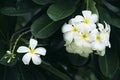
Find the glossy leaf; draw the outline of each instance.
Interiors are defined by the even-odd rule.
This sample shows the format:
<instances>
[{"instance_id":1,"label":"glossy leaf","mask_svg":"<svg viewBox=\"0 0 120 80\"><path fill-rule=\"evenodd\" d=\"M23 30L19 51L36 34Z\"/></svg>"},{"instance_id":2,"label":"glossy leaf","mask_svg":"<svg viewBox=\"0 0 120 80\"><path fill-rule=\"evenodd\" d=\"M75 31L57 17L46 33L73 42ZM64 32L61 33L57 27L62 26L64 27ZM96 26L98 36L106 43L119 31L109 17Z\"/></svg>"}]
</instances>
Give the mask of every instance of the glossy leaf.
<instances>
[{"instance_id":1,"label":"glossy leaf","mask_svg":"<svg viewBox=\"0 0 120 80\"><path fill-rule=\"evenodd\" d=\"M69 2L65 1L63 2L56 3L50 6L47 11L48 16L53 20L56 21L63 19L69 16L73 13L74 13L75 9L75 6L73 2L72 4L69 0Z\"/></svg>"},{"instance_id":2,"label":"glossy leaf","mask_svg":"<svg viewBox=\"0 0 120 80\"><path fill-rule=\"evenodd\" d=\"M116 56L116 52L115 54L112 50L112 53L110 50L108 54L105 54L105 56L99 57L99 64L101 72L107 77L112 78L117 70L118 70L119 66L119 60L117 54Z\"/></svg>"},{"instance_id":3,"label":"glossy leaf","mask_svg":"<svg viewBox=\"0 0 120 80\"><path fill-rule=\"evenodd\" d=\"M34 22L31 26L31 30L33 35L38 38L47 38L51 36L53 33L54 35L54 31L55 33L58 29L58 28L62 26L62 23L60 22L54 22L50 19L49 18L47 15L44 15L42 16Z\"/></svg>"}]
</instances>

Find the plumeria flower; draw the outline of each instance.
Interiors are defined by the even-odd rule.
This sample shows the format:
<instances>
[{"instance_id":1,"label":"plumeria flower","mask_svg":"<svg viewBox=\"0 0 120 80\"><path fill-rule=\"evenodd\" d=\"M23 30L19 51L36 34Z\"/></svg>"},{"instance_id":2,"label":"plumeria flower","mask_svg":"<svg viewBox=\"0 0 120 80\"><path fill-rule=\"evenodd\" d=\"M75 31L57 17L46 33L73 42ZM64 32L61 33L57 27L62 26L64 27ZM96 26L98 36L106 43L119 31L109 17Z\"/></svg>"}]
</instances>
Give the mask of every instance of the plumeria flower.
<instances>
[{"instance_id":1,"label":"plumeria flower","mask_svg":"<svg viewBox=\"0 0 120 80\"><path fill-rule=\"evenodd\" d=\"M69 44L70 43L73 41L75 35L78 33L79 29L78 27L74 25L68 24L65 23L62 28L62 32L65 34L63 36L65 41Z\"/></svg>"},{"instance_id":2,"label":"plumeria flower","mask_svg":"<svg viewBox=\"0 0 120 80\"><path fill-rule=\"evenodd\" d=\"M105 25L105 28L103 24L99 23L98 22L98 27L100 31L101 34L100 34L106 46L108 46L110 49L111 45L109 41L110 34L111 28L110 30L110 25L105 22L104 21Z\"/></svg>"},{"instance_id":3,"label":"plumeria flower","mask_svg":"<svg viewBox=\"0 0 120 80\"><path fill-rule=\"evenodd\" d=\"M74 43L78 46L82 48L81 51L81 53L79 54L84 55L84 54L87 55L86 57L88 57L89 54L92 53L91 42L90 44L91 39L90 32L87 30L83 30L85 31L81 31L75 38Z\"/></svg>"},{"instance_id":4,"label":"plumeria flower","mask_svg":"<svg viewBox=\"0 0 120 80\"><path fill-rule=\"evenodd\" d=\"M93 50L96 50L97 52L96 54L101 55L101 56L104 56L105 53L105 50L107 46L110 46L110 42L109 42L108 36L110 32L108 31L108 33L106 32L105 34L102 32L104 30L103 28L100 28L100 27L103 27L103 25L102 24L99 24L99 29L101 29L100 32L97 29L93 31L92 31L92 33L91 33L93 37L92 48L93 48ZM101 30L102 30L102 31ZM108 34L108 35L107 34Z\"/></svg>"},{"instance_id":5,"label":"plumeria flower","mask_svg":"<svg viewBox=\"0 0 120 80\"><path fill-rule=\"evenodd\" d=\"M14 55L12 52L8 50L6 51L7 55L3 58L8 59L7 63L10 63L12 59L16 58L15 57L15 53Z\"/></svg>"},{"instance_id":6,"label":"plumeria flower","mask_svg":"<svg viewBox=\"0 0 120 80\"><path fill-rule=\"evenodd\" d=\"M36 66L37 65L41 64L41 60L40 55L44 55L42 56L46 55L46 49L42 47L40 47L36 48L36 47L38 43L38 41L34 39L30 39L29 43L29 47L24 46L20 46L17 50L18 53L27 53L23 56L22 60L24 64L28 65L28 63L29 65L31 58L33 62Z\"/></svg>"},{"instance_id":7,"label":"plumeria flower","mask_svg":"<svg viewBox=\"0 0 120 80\"><path fill-rule=\"evenodd\" d=\"M85 29L86 28L91 31L92 30L96 28L96 24L95 24L98 20L98 15L94 14L92 14L92 12L88 10L84 10L83 12L82 10L82 14L83 16L80 15L76 16L77 21L81 22L80 27L81 25L80 29ZM82 27L83 26L85 27Z\"/></svg>"}]
</instances>

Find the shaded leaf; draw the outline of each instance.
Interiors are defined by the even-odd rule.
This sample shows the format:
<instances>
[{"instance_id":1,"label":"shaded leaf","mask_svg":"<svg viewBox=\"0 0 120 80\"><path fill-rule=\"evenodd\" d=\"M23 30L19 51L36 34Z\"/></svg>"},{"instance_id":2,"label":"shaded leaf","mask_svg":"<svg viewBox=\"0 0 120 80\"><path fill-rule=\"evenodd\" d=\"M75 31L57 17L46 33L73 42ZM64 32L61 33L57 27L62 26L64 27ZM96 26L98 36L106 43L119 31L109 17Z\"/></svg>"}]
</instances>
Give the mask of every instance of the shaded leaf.
<instances>
[{"instance_id":1,"label":"shaded leaf","mask_svg":"<svg viewBox=\"0 0 120 80\"><path fill-rule=\"evenodd\" d=\"M112 78L117 70L118 70L119 66L119 61L118 57L115 52L111 51L109 51L105 56L99 57L99 64L101 72L107 77Z\"/></svg>"},{"instance_id":2,"label":"shaded leaf","mask_svg":"<svg viewBox=\"0 0 120 80\"><path fill-rule=\"evenodd\" d=\"M63 80L71 80L70 77L65 74L61 72L57 69L53 67L53 66L46 62L42 62L41 67L42 67L49 71L55 75L59 77Z\"/></svg>"},{"instance_id":3,"label":"shaded leaf","mask_svg":"<svg viewBox=\"0 0 120 80\"><path fill-rule=\"evenodd\" d=\"M69 16L73 13L74 13L75 9L75 7L74 3L72 3L69 1L66 1L62 2L56 3L50 6L47 11L48 16L53 20L56 21L63 19Z\"/></svg>"},{"instance_id":4,"label":"shaded leaf","mask_svg":"<svg viewBox=\"0 0 120 80\"><path fill-rule=\"evenodd\" d=\"M22 16L30 12L31 11L36 10L36 8L17 8L19 9L12 7L5 7L0 9L0 13L8 16Z\"/></svg>"},{"instance_id":5,"label":"shaded leaf","mask_svg":"<svg viewBox=\"0 0 120 80\"><path fill-rule=\"evenodd\" d=\"M69 59L73 65L77 66L81 66L85 65L88 61L90 59L79 56L81 55L73 54L69 54L68 57L69 55Z\"/></svg>"},{"instance_id":6,"label":"shaded leaf","mask_svg":"<svg viewBox=\"0 0 120 80\"><path fill-rule=\"evenodd\" d=\"M115 26L115 27L120 28L120 19L118 18L114 18L110 16L109 12L105 9L101 7L97 7L99 8L100 19L103 21L106 21L108 23ZM103 13L104 11L104 15Z\"/></svg>"},{"instance_id":7,"label":"shaded leaf","mask_svg":"<svg viewBox=\"0 0 120 80\"><path fill-rule=\"evenodd\" d=\"M31 26L31 30L33 35L38 38L46 38L50 37L53 33L57 31L60 26L62 26L62 23L60 22L53 22L47 15L43 15L35 21Z\"/></svg>"}]
</instances>

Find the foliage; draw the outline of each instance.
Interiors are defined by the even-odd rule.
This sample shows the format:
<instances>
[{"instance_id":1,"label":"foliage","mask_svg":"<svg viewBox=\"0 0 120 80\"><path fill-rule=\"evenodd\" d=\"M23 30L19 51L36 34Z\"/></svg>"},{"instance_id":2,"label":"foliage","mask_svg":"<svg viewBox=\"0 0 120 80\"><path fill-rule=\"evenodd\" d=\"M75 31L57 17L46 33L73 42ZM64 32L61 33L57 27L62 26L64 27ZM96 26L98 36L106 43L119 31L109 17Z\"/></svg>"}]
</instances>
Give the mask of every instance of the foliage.
<instances>
[{"instance_id":1,"label":"foliage","mask_svg":"<svg viewBox=\"0 0 120 80\"><path fill-rule=\"evenodd\" d=\"M119 0L0 0L0 80L119 80L119 76L120 74L119 70L120 64L120 48L119 50L120 44L120 5ZM82 10L86 10L85 9L91 10L94 14L95 13L99 15L99 22L101 22L105 21L110 24L111 28L111 34L110 39L111 45L111 49L106 49L106 55L101 57L94 54L92 54L87 58L82 57L76 54L70 54L66 51L64 46L63 35L61 31L62 25L70 19L76 16L77 15L81 14ZM40 42L39 46L44 46L47 50L46 56L42 56L42 60L43 60L41 65L37 66L31 63L27 66L23 64L21 58L23 54L18 54L16 51L19 45L23 44L28 45L30 37L32 37L36 38ZM16 41L19 36L26 31L31 31L27 33L26 33L22 36L18 42L19 44L16 45L14 53L15 54L15 58L10 61L12 62L8 63L7 64L8 59L4 57L8 56L9 55L5 52L10 49L11 50L15 44Z\"/></svg>"}]
</instances>

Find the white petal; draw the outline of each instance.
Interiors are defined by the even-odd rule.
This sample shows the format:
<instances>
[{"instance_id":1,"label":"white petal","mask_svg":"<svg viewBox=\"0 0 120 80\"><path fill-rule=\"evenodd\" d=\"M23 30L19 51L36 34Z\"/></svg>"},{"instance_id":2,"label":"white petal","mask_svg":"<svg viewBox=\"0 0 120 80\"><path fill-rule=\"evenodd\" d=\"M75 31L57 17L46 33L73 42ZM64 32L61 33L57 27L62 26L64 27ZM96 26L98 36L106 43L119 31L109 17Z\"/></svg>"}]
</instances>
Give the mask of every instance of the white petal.
<instances>
[{"instance_id":1,"label":"white petal","mask_svg":"<svg viewBox=\"0 0 120 80\"><path fill-rule=\"evenodd\" d=\"M98 20L98 15L94 14L92 14L91 17L90 22L92 23L96 23Z\"/></svg>"},{"instance_id":2,"label":"white petal","mask_svg":"<svg viewBox=\"0 0 120 80\"><path fill-rule=\"evenodd\" d=\"M30 43L29 41L30 45L30 48L33 49L37 46L38 42L38 41L34 39L30 39Z\"/></svg>"},{"instance_id":3,"label":"white petal","mask_svg":"<svg viewBox=\"0 0 120 80\"><path fill-rule=\"evenodd\" d=\"M72 25L68 24L65 23L62 28L62 32L64 33L72 30L73 26L72 28Z\"/></svg>"},{"instance_id":4,"label":"white petal","mask_svg":"<svg viewBox=\"0 0 120 80\"><path fill-rule=\"evenodd\" d=\"M46 55L46 49L42 47L39 47L35 49L35 53L37 53L41 55Z\"/></svg>"},{"instance_id":5,"label":"white petal","mask_svg":"<svg viewBox=\"0 0 120 80\"><path fill-rule=\"evenodd\" d=\"M32 60L35 65L37 65L41 64L41 59L37 54L33 54L35 55L32 55Z\"/></svg>"},{"instance_id":6,"label":"white petal","mask_svg":"<svg viewBox=\"0 0 120 80\"><path fill-rule=\"evenodd\" d=\"M82 12L83 16L88 19L91 17L91 11L87 10L83 11Z\"/></svg>"},{"instance_id":7,"label":"white petal","mask_svg":"<svg viewBox=\"0 0 120 80\"><path fill-rule=\"evenodd\" d=\"M26 53L23 57L22 60L25 65L29 65L32 55L30 53Z\"/></svg>"},{"instance_id":8,"label":"white petal","mask_svg":"<svg viewBox=\"0 0 120 80\"><path fill-rule=\"evenodd\" d=\"M83 16L77 15L76 17L69 20L69 24L76 26L81 23L81 21L85 20L84 19Z\"/></svg>"},{"instance_id":9,"label":"white petal","mask_svg":"<svg viewBox=\"0 0 120 80\"><path fill-rule=\"evenodd\" d=\"M65 41L67 41L72 42L73 38L73 33L72 32L68 32L63 35Z\"/></svg>"},{"instance_id":10,"label":"white petal","mask_svg":"<svg viewBox=\"0 0 120 80\"><path fill-rule=\"evenodd\" d=\"M28 47L24 46L20 46L17 50L18 53L25 53L29 51L30 49Z\"/></svg>"},{"instance_id":11,"label":"white petal","mask_svg":"<svg viewBox=\"0 0 120 80\"><path fill-rule=\"evenodd\" d=\"M98 27L101 32L104 28L103 24L99 23L98 22Z\"/></svg>"}]
</instances>

